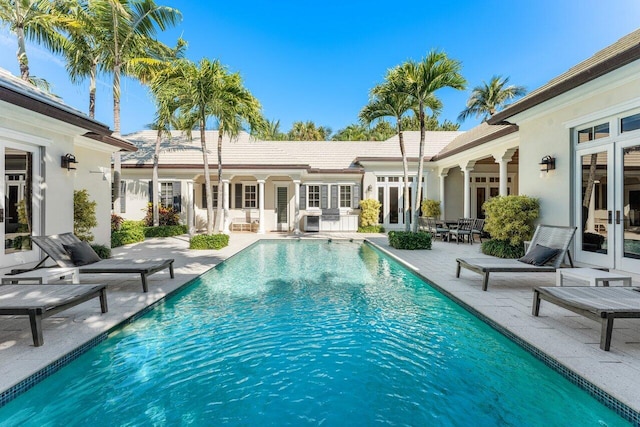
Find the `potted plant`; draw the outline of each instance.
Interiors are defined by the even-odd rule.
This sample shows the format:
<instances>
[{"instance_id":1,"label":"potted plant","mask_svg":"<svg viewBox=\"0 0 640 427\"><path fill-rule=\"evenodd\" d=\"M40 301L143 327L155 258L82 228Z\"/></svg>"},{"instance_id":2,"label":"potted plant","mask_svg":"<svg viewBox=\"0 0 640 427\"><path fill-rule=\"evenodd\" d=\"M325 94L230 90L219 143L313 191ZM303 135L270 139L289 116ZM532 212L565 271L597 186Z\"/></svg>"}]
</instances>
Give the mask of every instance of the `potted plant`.
<instances>
[{"instance_id":1,"label":"potted plant","mask_svg":"<svg viewBox=\"0 0 640 427\"><path fill-rule=\"evenodd\" d=\"M432 218L438 218L441 213L440 201L430 199L426 199L422 201L421 207L422 211L422 216Z\"/></svg>"}]
</instances>

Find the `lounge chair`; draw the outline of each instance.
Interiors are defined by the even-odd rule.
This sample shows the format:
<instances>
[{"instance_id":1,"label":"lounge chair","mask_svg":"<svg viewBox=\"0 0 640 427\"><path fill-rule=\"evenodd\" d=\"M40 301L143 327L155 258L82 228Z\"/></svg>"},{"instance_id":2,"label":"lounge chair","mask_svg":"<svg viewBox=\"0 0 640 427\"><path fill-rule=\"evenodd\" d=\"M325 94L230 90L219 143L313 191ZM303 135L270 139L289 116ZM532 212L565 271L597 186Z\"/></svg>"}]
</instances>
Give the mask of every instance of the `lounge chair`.
<instances>
[{"instance_id":1,"label":"lounge chair","mask_svg":"<svg viewBox=\"0 0 640 427\"><path fill-rule=\"evenodd\" d=\"M456 277L460 277L461 268L465 268L483 275L482 291L487 291L490 273L500 273L555 272L560 267L568 251L572 239L576 231L576 227L553 226L545 225L539 225L536 230L526 253L525 257L532 255L540 247L550 248L556 250L556 254L541 265L530 264L516 259L486 258L456 259L457 264ZM569 258L572 268L574 263Z\"/></svg>"},{"instance_id":2,"label":"lounge chair","mask_svg":"<svg viewBox=\"0 0 640 427\"><path fill-rule=\"evenodd\" d=\"M533 316L539 316L540 300L543 299L564 308L593 320L601 322L601 329L600 348L605 351L609 351L611 343L614 319L619 318L640 318L640 293L637 288L619 287L577 287L534 287L534 294L532 312Z\"/></svg>"},{"instance_id":3,"label":"lounge chair","mask_svg":"<svg viewBox=\"0 0 640 427\"><path fill-rule=\"evenodd\" d=\"M63 245L73 245L82 242L72 233L62 233L64 234L45 236L32 236L32 241L46 253L47 257L39 265L43 263L47 258L51 258L55 262L61 267L78 267L80 274L86 273L87 274L108 273L113 274L140 274L142 282L142 287L144 292L148 292L147 277L154 273L168 268L170 273L170 277L174 279L173 263L175 259L159 259L155 260L133 259L106 259L93 262L83 265L75 265Z\"/></svg>"},{"instance_id":4,"label":"lounge chair","mask_svg":"<svg viewBox=\"0 0 640 427\"><path fill-rule=\"evenodd\" d=\"M96 297L100 297L101 312L107 313L106 285L48 285L0 285L0 315L29 315L34 346L39 346L43 345L42 319Z\"/></svg>"}]
</instances>

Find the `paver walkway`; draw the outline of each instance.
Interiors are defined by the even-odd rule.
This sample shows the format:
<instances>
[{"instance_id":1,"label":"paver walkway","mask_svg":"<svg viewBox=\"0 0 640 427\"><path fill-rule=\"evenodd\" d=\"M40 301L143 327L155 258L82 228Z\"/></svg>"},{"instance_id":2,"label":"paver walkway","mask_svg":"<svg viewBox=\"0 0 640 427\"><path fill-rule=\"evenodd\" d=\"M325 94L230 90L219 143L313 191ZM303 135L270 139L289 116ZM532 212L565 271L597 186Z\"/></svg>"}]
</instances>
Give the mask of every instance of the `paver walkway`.
<instances>
[{"instance_id":1,"label":"paver walkway","mask_svg":"<svg viewBox=\"0 0 640 427\"><path fill-rule=\"evenodd\" d=\"M640 320L617 319L610 353L599 350L600 324L543 301L540 318L531 316L532 287L538 285L554 286L555 273L492 274L488 292L481 291L481 276L464 269L460 279L455 279L455 257L482 257L479 251L480 245L458 245L435 241L431 251L402 251L389 248L386 236L336 233L325 235L314 233L304 237L368 239L414 267L418 273L544 352L629 406L640 411ZM217 251L189 251L187 236L168 238L149 239L142 243L115 249L114 256L120 258L175 258L175 279L171 280L167 271L151 275L149 281L149 294L140 293L139 276L111 275L81 275L81 283L108 283L109 313L101 315L90 301L51 317L44 324L44 347L33 347L27 318L0 318L0 393L62 357L74 349L104 332L261 238L291 238L295 237L276 233L259 236L252 233L233 233L228 248ZM640 276L633 276L634 285L640 285Z\"/></svg>"}]
</instances>

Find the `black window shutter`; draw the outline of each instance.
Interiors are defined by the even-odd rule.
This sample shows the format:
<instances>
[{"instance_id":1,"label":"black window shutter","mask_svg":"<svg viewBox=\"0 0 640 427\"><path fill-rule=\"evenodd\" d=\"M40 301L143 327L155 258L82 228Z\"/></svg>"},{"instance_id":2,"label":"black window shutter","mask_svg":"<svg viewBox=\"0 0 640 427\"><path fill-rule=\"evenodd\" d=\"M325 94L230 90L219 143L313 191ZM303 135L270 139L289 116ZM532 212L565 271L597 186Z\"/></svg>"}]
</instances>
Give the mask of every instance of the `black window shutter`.
<instances>
[{"instance_id":1,"label":"black window shutter","mask_svg":"<svg viewBox=\"0 0 640 427\"><path fill-rule=\"evenodd\" d=\"M242 189L243 187L241 183L237 183L236 185L235 183L235 208L237 209L241 209L242 207L242 202L243 198Z\"/></svg>"},{"instance_id":2,"label":"black window shutter","mask_svg":"<svg viewBox=\"0 0 640 427\"><path fill-rule=\"evenodd\" d=\"M202 186L202 198L201 196L202 202L202 208L205 209L207 208L206 201L206 184L203 183Z\"/></svg>"},{"instance_id":3,"label":"black window shutter","mask_svg":"<svg viewBox=\"0 0 640 427\"><path fill-rule=\"evenodd\" d=\"M331 188L331 208L334 209L339 207L338 202L338 185L332 185Z\"/></svg>"},{"instance_id":4,"label":"black window shutter","mask_svg":"<svg viewBox=\"0 0 640 427\"><path fill-rule=\"evenodd\" d=\"M328 207L328 185L322 185L321 188L321 209L327 209Z\"/></svg>"},{"instance_id":5,"label":"black window shutter","mask_svg":"<svg viewBox=\"0 0 640 427\"><path fill-rule=\"evenodd\" d=\"M299 196L299 209L302 210L306 210L306 203L307 205L306 198L307 195L306 190L306 185L300 185Z\"/></svg>"},{"instance_id":6,"label":"black window shutter","mask_svg":"<svg viewBox=\"0 0 640 427\"><path fill-rule=\"evenodd\" d=\"M172 185L173 201L173 205L174 211L179 212L181 212L181 182L179 181L174 181Z\"/></svg>"},{"instance_id":7,"label":"black window shutter","mask_svg":"<svg viewBox=\"0 0 640 427\"><path fill-rule=\"evenodd\" d=\"M360 198L360 186L361 185L357 184L352 187L353 194L352 195L352 208L355 209L359 208Z\"/></svg>"},{"instance_id":8,"label":"black window shutter","mask_svg":"<svg viewBox=\"0 0 640 427\"><path fill-rule=\"evenodd\" d=\"M153 203L153 181L149 181L148 189L149 197L149 202Z\"/></svg>"}]
</instances>

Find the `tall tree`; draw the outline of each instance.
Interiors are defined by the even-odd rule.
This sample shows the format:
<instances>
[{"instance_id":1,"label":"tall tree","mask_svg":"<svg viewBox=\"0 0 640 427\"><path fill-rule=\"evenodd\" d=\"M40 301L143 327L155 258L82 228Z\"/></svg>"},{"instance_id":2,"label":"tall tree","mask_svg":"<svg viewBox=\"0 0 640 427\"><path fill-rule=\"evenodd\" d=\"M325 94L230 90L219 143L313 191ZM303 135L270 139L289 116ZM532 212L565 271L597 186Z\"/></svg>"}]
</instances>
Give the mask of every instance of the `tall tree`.
<instances>
[{"instance_id":1,"label":"tall tree","mask_svg":"<svg viewBox=\"0 0 640 427\"><path fill-rule=\"evenodd\" d=\"M199 128L203 159L203 166L207 211L207 233L212 234L214 229L213 221L212 190L206 141L206 123L209 118L217 118L219 123L218 156L218 181L221 185L222 169L222 135L236 135L244 122L253 127L258 127L262 121L259 102L243 87L239 74L230 74L220 62L202 59L197 65L187 60L179 60L172 69L161 73L152 81L153 91L162 91L175 102L175 106L183 124L185 130L190 131L194 126ZM221 202L224 195L219 193ZM223 186L218 185L220 193Z\"/></svg>"},{"instance_id":2,"label":"tall tree","mask_svg":"<svg viewBox=\"0 0 640 427\"><path fill-rule=\"evenodd\" d=\"M509 77L493 76L489 83L483 82L483 84L473 88L471 95L466 104L466 108L458 115L458 121L463 121L472 116L478 118L482 117L482 121L486 121L491 116L506 106L506 102L517 97L523 96L526 92L525 86L507 85L509 81Z\"/></svg>"},{"instance_id":3,"label":"tall tree","mask_svg":"<svg viewBox=\"0 0 640 427\"><path fill-rule=\"evenodd\" d=\"M461 65L459 61L451 59L443 52L432 50L420 62L410 61L402 64L390 72L389 79L392 83L396 91L411 96L418 107L417 112L420 122L420 134L419 157L416 198L413 202L413 213L412 230L416 233L418 227L419 209L422 197L422 184L424 164L425 132L425 109L429 107L429 101L437 90L447 87L460 90L465 89L466 81L460 73Z\"/></svg>"},{"instance_id":4,"label":"tall tree","mask_svg":"<svg viewBox=\"0 0 640 427\"><path fill-rule=\"evenodd\" d=\"M114 133L119 136L121 130L120 111L120 97L121 77L123 73L133 76L134 63L140 61L140 56L142 52L148 53L149 46L160 46L153 38L158 30L163 31L170 26L175 25L182 17L178 10L164 6L159 6L152 0L92 0L97 19L95 24L104 34L104 44L101 48L105 54L105 65L111 69L113 77L113 99ZM114 155L113 194L113 202L114 210L118 210L120 203L120 153L116 151Z\"/></svg>"},{"instance_id":5,"label":"tall tree","mask_svg":"<svg viewBox=\"0 0 640 427\"><path fill-rule=\"evenodd\" d=\"M404 189L403 193L404 199L404 219L406 231L409 231L410 221L410 189L408 177L408 160L404 142L401 118L409 112L414 110L416 106L414 98L408 94L396 91L393 86L393 82L388 80L387 82L376 86L371 90L370 101L360 112L359 117L364 123L369 124L375 120L385 117L390 117L395 120L399 141L399 146L402 158L403 176Z\"/></svg>"},{"instance_id":6,"label":"tall tree","mask_svg":"<svg viewBox=\"0 0 640 427\"><path fill-rule=\"evenodd\" d=\"M261 140L266 141L275 141L286 140L287 135L280 131L280 120L266 120L263 129L253 132L253 136Z\"/></svg>"},{"instance_id":7,"label":"tall tree","mask_svg":"<svg viewBox=\"0 0 640 427\"><path fill-rule=\"evenodd\" d=\"M0 20L9 26L10 31L16 33L18 45L17 56L20 69L21 78L26 81L30 81L30 74L29 63L26 51L25 39L27 38L43 45L50 50L56 53L60 53L66 38L60 32L66 18L57 12L50 0L0 0Z\"/></svg>"},{"instance_id":8,"label":"tall tree","mask_svg":"<svg viewBox=\"0 0 640 427\"><path fill-rule=\"evenodd\" d=\"M316 126L313 121L307 121L305 122L299 121L293 123L291 129L287 135L288 139L294 141L323 141L329 139L331 132L331 128L320 126Z\"/></svg>"},{"instance_id":9,"label":"tall tree","mask_svg":"<svg viewBox=\"0 0 640 427\"><path fill-rule=\"evenodd\" d=\"M446 119L442 122L440 122L437 115L425 115L425 131L458 131L461 124L452 122ZM412 115L410 116L404 116L401 120L405 131L420 131L420 123L418 115Z\"/></svg>"}]
</instances>

